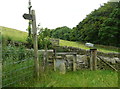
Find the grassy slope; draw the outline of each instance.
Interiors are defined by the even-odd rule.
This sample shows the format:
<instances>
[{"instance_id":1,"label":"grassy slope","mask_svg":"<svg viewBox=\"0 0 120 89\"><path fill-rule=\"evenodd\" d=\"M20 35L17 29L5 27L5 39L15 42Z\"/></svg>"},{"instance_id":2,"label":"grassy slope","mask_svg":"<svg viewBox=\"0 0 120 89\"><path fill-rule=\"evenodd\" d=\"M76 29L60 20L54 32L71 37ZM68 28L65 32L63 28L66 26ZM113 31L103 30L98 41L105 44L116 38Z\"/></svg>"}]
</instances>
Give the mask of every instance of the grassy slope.
<instances>
[{"instance_id":1,"label":"grassy slope","mask_svg":"<svg viewBox=\"0 0 120 89\"><path fill-rule=\"evenodd\" d=\"M2 34L2 38L5 39L9 39L13 41L22 42L26 42L27 34L26 32L20 31L18 30L5 27L1 27L0 25L0 30Z\"/></svg>"},{"instance_id":2,"label":"grassy slope","mask_svg":"<svg viewBox=\"0 0 120 89\"><path fill-rule=\"evenodd\" d=\"M12 40L13 41L22 42L26 42L27 34L28 33L24 32L18 30L5 27L1 27L0 25L0 29L2 33L2 37L8 39ZM76 42L69 41L61 40L60 40L60 46L67 46L76 47L84 49L89 49L89 47L87 47L82 43L78 42L80 43ZM112 52L118 52L118 49L116 48L106 46L94 45L97 47L98 51L105 52L105 53Z\"/></svg>"},{"instance_id":3,"label":"grassy slope","mask_svg":"<svg viewBox=\"0 0 120 89\"><path fill-rule=\"evenodd\" d=\"M64 40L60 40L60 46L67 46L80 48L85 49L90 49L90 48L85 46L83 43L77 42L68 41ZM118 51L119 53L118 48L109 46L97 45L94 46L99 50L97 51L100 51L105 53L112 52L117 52L118 54Z\"/></svg>"},{"instance_id":4,"label":"grassy slope","mask_svg":"<svg viewBox=\"0 0 120 89\"><path fill-rule=\"evenodd\" d=\"M44 74L41 78L40 76L40 81L35 82L37 81L32 82L34 81L32 81L28 83L24 84L23 82L23 85L19 85L17 86L21 86L25 87L23 86L34 87L117 87L118 85L118 73L113 71L105 70L107 71L103 70L93 71L86 70L82 70L80 71L72 72L68 72L65 74L61 74L57 72L52 72L48 73L50 72Z\"/></svg>"}]
</instances>

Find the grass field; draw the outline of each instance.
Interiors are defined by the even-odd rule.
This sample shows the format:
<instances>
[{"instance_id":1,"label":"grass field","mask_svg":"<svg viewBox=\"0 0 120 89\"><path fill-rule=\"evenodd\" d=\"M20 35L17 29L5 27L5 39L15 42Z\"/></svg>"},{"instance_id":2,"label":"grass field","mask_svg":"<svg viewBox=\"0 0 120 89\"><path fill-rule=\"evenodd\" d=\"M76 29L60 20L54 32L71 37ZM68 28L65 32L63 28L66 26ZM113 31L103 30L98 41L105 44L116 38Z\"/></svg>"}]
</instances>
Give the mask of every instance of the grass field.
<instances>
[{"instance_id":1,"label":"grass field","mask_svg":"<svg viewBox=\"0 0 120 89\"><path fill-rule=\"evenodd\" d=\"M87 47L86 47L84 43L78 42L68 41L64 40L60 40L60 46L67 46L80 48L88 50L89 49L91 48ZM120 52L120 49L119 51L117 47L106 46L100 45L95 44L95 48L96 47L98 51L105 52L103 53L113 52L117 53Z\"/></svg>"},{"instance_id":2,"label":"grass field","mask_svg":"<svg viewBox=\"0 0 120 89\"><path fill-rule=\"evenodd\" d=\"M2 38L4 39L8 39L14 41L20 42L24 42L25 43L26 42L27 34L26 32L20 31L18 30L5 27L1 27L0 25L0 29L2 34Z\"/></svg>"},{"instance_id":3,"label":"grass field","mask_svg":"<svg viewBox=\"0 0 120 89\"><path fill-rule=\"evenodd\" d=\"M74 72L70 71L72 72L68 72L65 74L61 74L57 72L53 72L45 73L44 74L40 79L40 81L35 81L35 80L30 82L26 82L26 84L20 85L18 86L22 86L25 87L23 86L34 87L118 87L118 76L117 72L106 70L107 71L103 70L93 71L86 70L83 70Z\"/></svg>"}]
</instances>

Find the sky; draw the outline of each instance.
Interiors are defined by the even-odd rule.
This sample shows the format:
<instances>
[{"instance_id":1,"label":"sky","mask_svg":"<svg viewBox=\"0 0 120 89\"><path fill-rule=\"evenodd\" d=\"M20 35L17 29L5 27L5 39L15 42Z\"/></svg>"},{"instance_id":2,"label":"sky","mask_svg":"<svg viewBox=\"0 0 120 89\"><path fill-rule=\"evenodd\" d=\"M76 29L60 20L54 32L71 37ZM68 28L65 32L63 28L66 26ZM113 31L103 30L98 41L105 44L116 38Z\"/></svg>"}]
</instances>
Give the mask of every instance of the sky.
<instances>
[{"instance_id":1,"label":"sky","mask_svg":"<svg viewBox=\"0 0 120 89\"><path fill-rule=\"evenodd\" d=\"M36 14L36 25L41 24L40 28L46 28L46 27L50 29L54 29L58 27L67 26L71 28L75 27L81 21L92 11L94 11L94 9L98 9L103 3L107 3L109 1L107 0L31 0L32 4L32 9L34 9ZM25 32L28 26L28 20L26 20L23 18L23 14L26 13L28 13L28 0L0 0L0 26L3 26L20 30Z\"/></svg>"}]
</instances>

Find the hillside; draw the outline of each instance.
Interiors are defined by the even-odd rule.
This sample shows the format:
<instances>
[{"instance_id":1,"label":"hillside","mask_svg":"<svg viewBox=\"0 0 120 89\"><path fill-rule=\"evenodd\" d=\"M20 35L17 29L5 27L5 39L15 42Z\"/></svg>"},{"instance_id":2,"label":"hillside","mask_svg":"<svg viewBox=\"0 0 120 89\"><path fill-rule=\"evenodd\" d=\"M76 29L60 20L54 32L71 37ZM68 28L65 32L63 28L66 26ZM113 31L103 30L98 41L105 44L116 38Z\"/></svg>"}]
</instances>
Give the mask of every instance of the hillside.
<instances>
[{"instance_id":1,"label":"hillside","mask_svg":"<svg viewBox=\"0 0 120 89\"><path fill-rule=\"evenodd\" d=\"M120 38L120 19L119 21L120 17L120 10L119 6L120 2L118 3L112 2L108 2L110 3L104 4L104 6L102 6L97 10L95 10L88 15L87 16L82 22L81 22L73 29L74 33L78 33L79 34L75 34L75 40L80 41L80 40L86 42L90 42L100 44L113 46L120 47L120 40L117 39Z\"/></svg>"},{"instance_id":2,"label":"hillside","mask_svg":"<svg viewBox=\"0 0 120 89\"><path fill-rule=\"evenodd\" d=\"M5 40L9 40L13 41L26 43L27 41L26 42L27 37L27 33L25 32L20 31L15 29L4 27L0 27L2 34L2 38L5 42ZM74 42L72 41L60 40L60 46L68 46L80 48L85 49L89 49L89 47L86 47L83 42ZM106 46L100 45L95 44L96 48L97 46L98 51L105 52L105 53L110 52L119 52L117 47Z\"/></svg>"},{"instance_id":3,"label":"hillside","mask_svg":"<svg viewBox=\"0 0 120 89\"><path fill-rule=\"evenodd\" d=\"M74 41L85 42L83 43L88 42L90 42L96 44L111 46L113 46L120 47L120 39L119 41L120 35L120 9L119 5L120 7L120 2L109 2L105 4L96 10L92 11L91 13L87 15L85 19L82 19L84 20L80 22L77 26L72 29L69 28L64 26L65 27L60 27L52 30L51 33L51 37L56 38L57 38L70 41ZM59 32L58 30L59 28ZM60 35L61 34L63 35Z\"/></svg>"},{"instance_id":4,"label":"hillside","mask_svg":"<svg viewBox=\"0 0 120 89\"><path fill-rule=\"evenodd\" d=\"M25 32L14 29L0 26L0 30L2 35L2 39L5 40L9 40L13 41L26 43L27 41L26 42L27 37L27 33Z\"/></svg>"},{"instance_id":5,"label":"hillside","mask_svg":"<svg viewBox=\"0 0 120 89\"><path fill-rule=\"evenodd\" d=\"M85 46L85 44L81 42L76 42L72 41L60 40L60 46L64 46L73 47L80 48L88 50L91 48ZM116 47L108 46L101 45L95 44L95 49L96 47L98 51L106 53L110 53L111 52L116 53L120 52L120 49Z\"/></svg>"}]
</instances>

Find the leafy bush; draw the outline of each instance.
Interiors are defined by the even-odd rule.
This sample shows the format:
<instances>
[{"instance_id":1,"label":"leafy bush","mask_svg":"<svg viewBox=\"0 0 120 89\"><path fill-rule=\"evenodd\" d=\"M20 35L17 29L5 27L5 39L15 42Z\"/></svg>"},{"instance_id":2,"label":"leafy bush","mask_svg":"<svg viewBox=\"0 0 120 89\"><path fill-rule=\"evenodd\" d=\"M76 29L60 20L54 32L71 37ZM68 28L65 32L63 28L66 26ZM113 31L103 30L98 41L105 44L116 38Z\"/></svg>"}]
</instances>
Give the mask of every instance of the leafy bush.
<instances>
[{"instance_id":1,"label":"leafy bush","mask_svg":"<svg viewBox=\"0 0 120 89\"><path fill-rule=\"evenodd\" d=\"M38 48L40 49L49 48L47 49L52 48L52 45L49 39L50 39L50 29L45 28L44 30L43 28L39 31L38 40Z\"/></svg>"}]
</instances>

